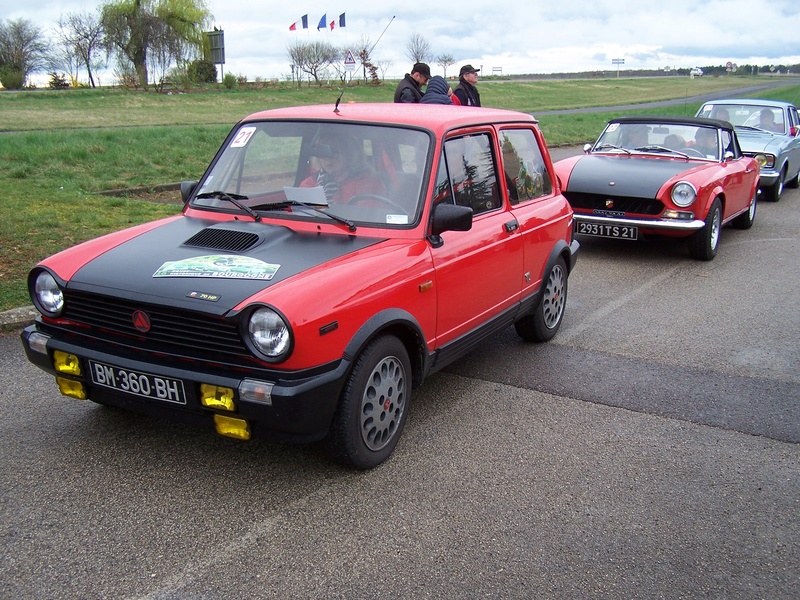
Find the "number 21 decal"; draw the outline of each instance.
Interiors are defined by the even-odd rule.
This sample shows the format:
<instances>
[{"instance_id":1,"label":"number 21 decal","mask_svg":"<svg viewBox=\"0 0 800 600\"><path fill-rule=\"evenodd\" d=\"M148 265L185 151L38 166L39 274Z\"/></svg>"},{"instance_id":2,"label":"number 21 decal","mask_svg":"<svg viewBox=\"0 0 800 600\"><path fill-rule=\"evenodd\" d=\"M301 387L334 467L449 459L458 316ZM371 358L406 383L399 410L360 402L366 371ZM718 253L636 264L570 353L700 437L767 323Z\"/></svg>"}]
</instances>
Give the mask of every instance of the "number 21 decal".
<instances>
[{"instance_id":1,"label":"number 21 decal","mask_svg":"<svg viewBox=\"0 0 800 600\"><path fill-rule=\"evenodd\" d=\"M249 126L251 127L242 127L237 133L230 145L231 148L244 147L248 143L253 134L256 130L256 127Z\"/></svg>"}]
</instances>

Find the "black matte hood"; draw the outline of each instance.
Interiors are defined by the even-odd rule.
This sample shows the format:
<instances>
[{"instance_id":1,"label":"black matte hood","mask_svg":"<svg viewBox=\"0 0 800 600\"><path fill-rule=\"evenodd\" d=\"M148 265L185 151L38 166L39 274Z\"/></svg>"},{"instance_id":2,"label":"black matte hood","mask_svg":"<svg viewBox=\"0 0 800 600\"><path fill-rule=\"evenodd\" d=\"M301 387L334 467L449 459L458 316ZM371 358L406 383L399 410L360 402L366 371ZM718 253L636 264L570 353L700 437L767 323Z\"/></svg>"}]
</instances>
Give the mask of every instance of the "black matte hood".
<instances>
[{"instance_id":1,"label":"black matte hood","mask_svg":"<svg viewBox=\"0 0 800 600\"><path fill-rule=\"evenodd\" d=\"M656 198L659 189L670 179L681 173L708 163L697 161L673 160L656 158L621 155L609 156L588 155L580 158L576 163L569 177L567 191L593 194L606 193L617 196L641 198Z\"/></svg>"},{"instance_id":2,"label":"black matte hood","mask_svg":"<svg viewBox=\"0 0 800 600\"><path fill-rule=\"evenodd\" d=\"M381 238L336 234L300 233L280 225L242 221L221 222L184 217L138 236L98 256L79 269L71 279L67 288L159 304L179 305L215 314L223 314L244 300L269 286L336 258L380 242Z\"/></svg>"}]
</instances>

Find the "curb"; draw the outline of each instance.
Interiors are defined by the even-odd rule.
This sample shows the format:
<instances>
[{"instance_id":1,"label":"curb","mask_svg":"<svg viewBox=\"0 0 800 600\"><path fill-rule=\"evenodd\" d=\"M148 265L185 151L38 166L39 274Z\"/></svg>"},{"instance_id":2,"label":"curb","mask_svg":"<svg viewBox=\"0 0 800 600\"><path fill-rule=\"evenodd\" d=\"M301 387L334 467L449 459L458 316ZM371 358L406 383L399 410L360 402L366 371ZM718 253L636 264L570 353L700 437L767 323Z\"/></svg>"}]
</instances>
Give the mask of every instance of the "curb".
<instances>
[{"instance_id":1,"label":"curb","mask_svg":"<svg viewBox=\"0 0 800 600\"><path fill-rule=\"evenodd\" d=\"M37 310L32 306L27 306L0 312L0 332L9 332L23 328L32 323L39 314Z\"/></svg>"}]
</instances>

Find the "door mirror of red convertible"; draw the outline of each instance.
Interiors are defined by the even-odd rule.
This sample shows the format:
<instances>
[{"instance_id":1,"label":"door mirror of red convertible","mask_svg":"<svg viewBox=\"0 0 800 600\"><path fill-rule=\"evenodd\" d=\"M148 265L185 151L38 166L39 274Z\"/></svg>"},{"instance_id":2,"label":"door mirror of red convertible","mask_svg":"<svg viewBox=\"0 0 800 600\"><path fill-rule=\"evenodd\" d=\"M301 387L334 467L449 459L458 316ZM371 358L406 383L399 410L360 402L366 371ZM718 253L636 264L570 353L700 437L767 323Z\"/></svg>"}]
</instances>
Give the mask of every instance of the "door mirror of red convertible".
<instances>
[{"instance_id":1,"label":"door mirror of red convertible","mask_svg":"<svg viewBox=\"0 0 800 600\"><path fill-rule=\"evenodd\" d=\"M197 185L198 181L183 181L180 185L180 190L183 203L185 204L188 200Z\"/></svg>"}]
</instances>

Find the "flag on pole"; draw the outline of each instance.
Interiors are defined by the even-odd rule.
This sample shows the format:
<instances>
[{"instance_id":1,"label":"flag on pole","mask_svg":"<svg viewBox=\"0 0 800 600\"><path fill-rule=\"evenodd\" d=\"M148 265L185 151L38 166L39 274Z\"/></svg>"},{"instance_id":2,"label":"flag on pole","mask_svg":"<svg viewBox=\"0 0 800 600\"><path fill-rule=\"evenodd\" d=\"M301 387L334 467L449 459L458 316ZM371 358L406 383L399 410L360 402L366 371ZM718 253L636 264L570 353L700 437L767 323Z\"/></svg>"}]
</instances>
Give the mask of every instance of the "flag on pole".
<instances>
[{"instance_id":1,"label":"flag on pole","mask_svg":"<svg viewBox=\"0 0 800 600\"><path fill-rule=\"evenodd\" d=\"M339 15L339 27L342 28L346 27L345 14L346 13L341 13L343 14Z\"/></svg>"},{"instance_id":2,"label":"flag on pole","mask_svg":"<svg viewBox=\"0 0 800 600\"><path fill-rule=\"evenodd\" d=\"M335 26L335 22L333 19L330 23L330 28L332 32Z\"/></svg>"},{"instance_id":3,"label":"flag on pole","mask_svg":"<svg viewBox=\"0 0 800 600\"><path fill-rule=\"evenodd\" d=\"M303 30L304 29L308 29L308 15L306 14L301 17L301 22ZM290 31L296 31L297 29L297 22L296 22L292 24L291 24L289 28Z\"/></svg>"},{"instance_id":4,"label":"flag on pole","mask_svg":"<svg viewBox=\"0 0 800 600\"><path fill-rule=\"evenodd\" d=\"M317 28L317 32L321 29L325 29L327 23L326 14L323 14L323 15L319 22Z\"/></svg>"}]
</instances>

